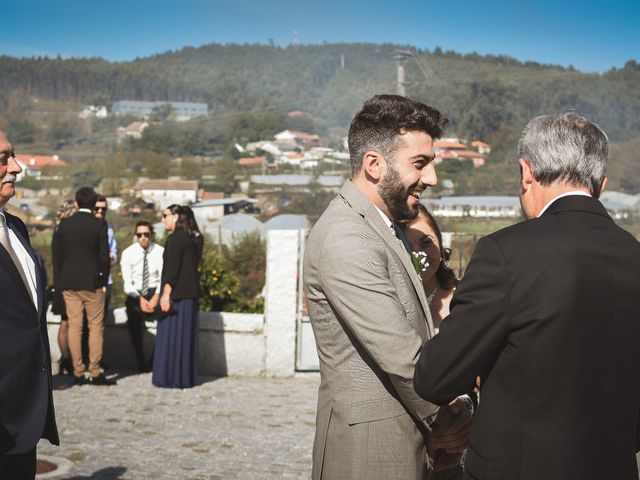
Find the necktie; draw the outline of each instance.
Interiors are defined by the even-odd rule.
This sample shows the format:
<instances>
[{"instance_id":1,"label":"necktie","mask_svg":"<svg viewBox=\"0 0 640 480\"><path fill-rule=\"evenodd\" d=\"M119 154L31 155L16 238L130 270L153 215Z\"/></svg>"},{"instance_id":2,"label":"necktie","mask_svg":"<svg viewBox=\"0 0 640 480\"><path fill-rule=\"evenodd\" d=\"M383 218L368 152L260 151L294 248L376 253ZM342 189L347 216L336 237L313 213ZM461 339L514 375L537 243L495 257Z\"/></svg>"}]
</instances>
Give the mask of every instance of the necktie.
<instances>
[{"instance_id":1,"label":"necktie","mask_svg":"<svg viewBox=\"0 0 640 480\"><path fill-rule=\"evenodd\" d=\"M147 254L148 256L148 251L145 250L143 260L142 284L142 287L141 292L144 296L147 292L149 284L149 272Z\"/></svg>"},{"instance_id":2,"label":"necktie","mask_svg":"<svg viewBox=\"0 0 640 480\"><path fill-rule=\"evenodd\" d=\"M397 239L400 241L409 254L410 255L412 255L412 248L402 230L395 222L392 222L391 227L392 230Z\"/></svg>"},{"instance_id":3,"label":"necktie","mask_svg":"<svg viewBox=\"0 0 640 480\"><path fill-rule=\"evenodd\" d=\"M5 216L0 214L0 244L3 246L10 256L13 262L15 267L18 271L23 282L29 293L31 292L27 278L21 263L18 258L10 242L9 237L8 229L6 225L6 220Z\"/></svg>"}]
</instances>

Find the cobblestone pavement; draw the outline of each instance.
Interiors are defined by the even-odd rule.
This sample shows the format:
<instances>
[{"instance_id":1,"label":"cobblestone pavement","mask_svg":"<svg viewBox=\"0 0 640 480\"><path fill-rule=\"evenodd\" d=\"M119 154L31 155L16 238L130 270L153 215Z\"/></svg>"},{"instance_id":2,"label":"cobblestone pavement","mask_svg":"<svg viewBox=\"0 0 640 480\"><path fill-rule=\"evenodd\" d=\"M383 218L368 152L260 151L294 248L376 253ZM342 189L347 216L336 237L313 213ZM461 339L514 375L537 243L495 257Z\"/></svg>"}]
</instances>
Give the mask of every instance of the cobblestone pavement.
<instances>
[{"instance_id":1,"label":"cobblestone pavement","mask_svg":"<svg viewBox=\"0 0 640 480\"><path fill-rule=\"evenodd\" d=\"M204 380L202 385L185 391L152 387L150 374L136 374L120 378L117 385L111 387L71 386L70 377L54 377L54 396L62 445L56 448L43 439L38 448L38 454L67 459L71 465L67 473L53 478L71 480L132 480L161 479L190 480L247 479L308 479L310 474L318 380L318 374L309 374L290 379L225 378Z\"/></svg>"},{"instance_id":2,"label":"cobblestone pavement","mask_svg":"<svg viewBox=\"0 0 640 480\"><path fill-rule=\"evenodd\" d=\"M184 390L162 389L151 386L151 374L137 374L120 378L117 385L112 387L70 386L70 377L54 377L54 395L58 424L61 436L61 447L54 447L44 440L38 445L38 454L66 458L72 463L69 472L57 478L77 480L102 479L308 479L310 475L317 391L320 376L312 374L285 380L274 379L223 378L206 380L198 387Z\"/></svg>"}]
</instances>

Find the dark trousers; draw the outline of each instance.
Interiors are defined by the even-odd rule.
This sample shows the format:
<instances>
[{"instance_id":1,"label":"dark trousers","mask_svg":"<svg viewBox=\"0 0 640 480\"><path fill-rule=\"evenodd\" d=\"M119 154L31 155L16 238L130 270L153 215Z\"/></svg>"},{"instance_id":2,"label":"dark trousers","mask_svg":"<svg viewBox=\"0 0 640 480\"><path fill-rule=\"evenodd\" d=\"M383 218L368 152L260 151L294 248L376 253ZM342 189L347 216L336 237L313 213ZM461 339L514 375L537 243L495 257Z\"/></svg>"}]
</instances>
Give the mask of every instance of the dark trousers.
<instances>
[{"instance_id":1,"label":"dark trousers","mask_svg":"<svg viewBox=\"0 0 640 480\"><path fill-rule=\"evenodd\" d=\"M35 447L30 451L22 454L10 455L0 455L0 479L23 480L34 480L36 473L36 449Z\"/></svg>"},{"instance_id":2,"label":"dark trousers","mask_svg":"<svg viewBox=\"0 0 640 480\"><path fill-rule=\"evenodd\" d=\"M144 322L140 308L139 297L127 296L125 303L125 305L128 321L127 323L135 352L139 371L142 372L147 370L147 362L144 354L143 341L143 336Z\"/></svg>"}]
</instances>

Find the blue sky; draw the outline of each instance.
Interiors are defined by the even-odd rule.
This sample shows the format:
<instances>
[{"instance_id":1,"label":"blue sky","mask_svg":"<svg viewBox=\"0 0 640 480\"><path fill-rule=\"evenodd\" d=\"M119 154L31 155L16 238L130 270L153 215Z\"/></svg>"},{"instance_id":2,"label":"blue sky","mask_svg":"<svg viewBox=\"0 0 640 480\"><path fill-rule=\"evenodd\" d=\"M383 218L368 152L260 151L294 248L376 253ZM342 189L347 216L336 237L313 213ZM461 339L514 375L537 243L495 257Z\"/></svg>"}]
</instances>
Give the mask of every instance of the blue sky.
<instances>
[{"instance_id":1,"label":"blue sky","mask_svg":"<svg viewBox=\"0 0 640 480\"><path fill-rule=\"evenodd\" d=\"M297 0L181 0L0 0L0 9L4 33L0 38L0 54L19 56L47 55L78 56L100 56L110 60L125 61L187 46L196 46L209 43L267 43L271 38L278 45L285 46L293 42L293 31L298 31L298 43L347 42L397 43L432 49L436 46L462 53L505 54L518 59L573 66L583 71L605 71L613 67L622 67L627 60L640 61L640 0L611 0L607 2L590 0L529 0L525 1L467 0L434 2L425 0L315 1Z\"/></svg>"}]
</instances>

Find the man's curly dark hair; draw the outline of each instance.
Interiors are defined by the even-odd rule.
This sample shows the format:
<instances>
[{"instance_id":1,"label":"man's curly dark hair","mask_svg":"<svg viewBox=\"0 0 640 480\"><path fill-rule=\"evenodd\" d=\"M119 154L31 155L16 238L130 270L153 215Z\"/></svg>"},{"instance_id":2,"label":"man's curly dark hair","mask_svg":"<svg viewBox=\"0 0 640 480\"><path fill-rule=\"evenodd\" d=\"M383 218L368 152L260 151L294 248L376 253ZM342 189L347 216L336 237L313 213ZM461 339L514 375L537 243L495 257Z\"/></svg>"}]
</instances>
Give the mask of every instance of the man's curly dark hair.
<instances>
[{"instance_id":1,"label":"man's curly dark hair","mask_svg":"<svg viewBox=\"0 0 640 480\"><path fill-rule=\"evenodd\" d=\"M402 133L411 131L424 132L431 136L434 140L441 137L449 121L437 110L420 102L412 100L402 96L385 94L375 96L365 102L362 109L357 113L351 123L348 136L348 143L350 154L352 175L356 174L361 168L364 155L367 151L373 150L378 152L391 162L398 147L398 136Z\"/></svg>"}]
</instances>

